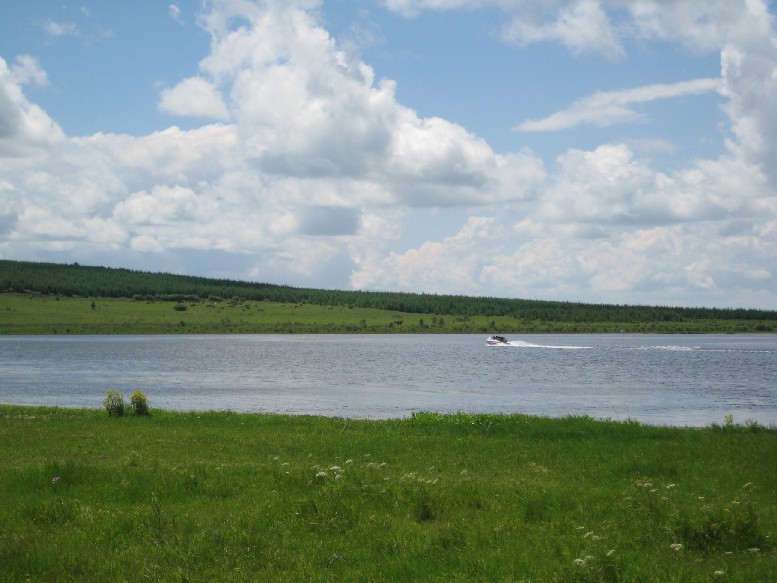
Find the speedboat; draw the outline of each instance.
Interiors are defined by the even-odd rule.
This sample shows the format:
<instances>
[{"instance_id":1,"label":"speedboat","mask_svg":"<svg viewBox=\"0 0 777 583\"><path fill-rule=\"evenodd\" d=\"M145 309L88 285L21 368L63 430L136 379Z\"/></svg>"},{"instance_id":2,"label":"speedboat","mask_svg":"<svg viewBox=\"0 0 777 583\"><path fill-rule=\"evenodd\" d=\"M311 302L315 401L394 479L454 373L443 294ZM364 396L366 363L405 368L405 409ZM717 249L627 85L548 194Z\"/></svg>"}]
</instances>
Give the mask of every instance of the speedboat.
<instances>
[{"instance_id":1,"label":"speedboat","mask_svg":"<svg viewBox=\"0 0 777 583\"><path fill-rule=\"evenodd\" d=\"M493 346L500 345L509 345L509 341L503 336L493 335L487 338L486 343Z\"/></svg>"}]
</instances>

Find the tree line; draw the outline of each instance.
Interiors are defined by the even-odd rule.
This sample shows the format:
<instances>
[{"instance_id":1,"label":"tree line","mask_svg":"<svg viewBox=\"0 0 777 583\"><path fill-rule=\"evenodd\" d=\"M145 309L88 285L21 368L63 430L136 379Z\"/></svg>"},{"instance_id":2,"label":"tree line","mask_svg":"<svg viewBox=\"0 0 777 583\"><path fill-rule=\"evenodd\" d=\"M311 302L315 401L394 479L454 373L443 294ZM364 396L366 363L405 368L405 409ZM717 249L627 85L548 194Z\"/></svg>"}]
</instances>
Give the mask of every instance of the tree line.
<instances>
[{"instance_id":1,"label":"tree line","mask_svg":"<svg viewBox=\"0 0 777 583\"><path fill-rule=\"evenodd\" d=\"M410 313L456 316L508 316L525 321L584 323L589 322L683 322L697 320L777 320L777 311L749 309L592 304L571 302L392 292L334 290L303 288L272 284L139 271L122 268L0 260L0 291L61 296L128 298L150 301L191 301L211 299L267 301L286 303L371 308Z\"/></svg>"}]
</instances>

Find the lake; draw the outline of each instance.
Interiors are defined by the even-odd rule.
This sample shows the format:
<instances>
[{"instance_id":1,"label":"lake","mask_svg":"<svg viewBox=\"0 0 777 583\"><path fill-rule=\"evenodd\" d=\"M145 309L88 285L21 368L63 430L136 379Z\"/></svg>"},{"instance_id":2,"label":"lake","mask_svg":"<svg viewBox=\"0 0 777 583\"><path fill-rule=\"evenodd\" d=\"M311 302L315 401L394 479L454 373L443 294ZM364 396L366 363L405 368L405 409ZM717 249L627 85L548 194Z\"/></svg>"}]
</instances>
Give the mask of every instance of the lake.
<instances>
[{"instance_id":1,"label":"lake","mask_svg":"<svg viewBox=\"0 0 777 583\"><path fill-rule=\"evenodd\" d=\"M105 390L116 387L128 396L137 388L147 394L151 407L179 410L230 410L240 412L266 412L380 419L406 417L417 411L517 413L555 417L582 415L619 420L631 419L654 425L704 426L724 422L724 415L733 414L735 422L755 421L764 425L777 425L777 335L639 335L531 335L511 337L511 346L486 346L485 335L314 335L0 336L0 403L101 408Z\"/></svg>"}]
</instances>

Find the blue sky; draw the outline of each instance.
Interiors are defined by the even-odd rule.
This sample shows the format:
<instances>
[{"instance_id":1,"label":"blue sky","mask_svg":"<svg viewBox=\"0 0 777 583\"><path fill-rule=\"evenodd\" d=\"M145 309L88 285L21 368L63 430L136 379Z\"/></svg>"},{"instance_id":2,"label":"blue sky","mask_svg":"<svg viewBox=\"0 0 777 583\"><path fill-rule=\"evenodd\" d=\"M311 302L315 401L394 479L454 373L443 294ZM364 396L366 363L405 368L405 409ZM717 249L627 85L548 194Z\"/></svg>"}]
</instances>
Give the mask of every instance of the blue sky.
<instances>
[{"instance_id":1,"label":"blue sky","mask_svg":"<svg viewBox=\"0 0 777 583\"><path fill-rule=\"evenodd\" d=\"M0 258L117 266L325 288L390 290L640 304L777 308L777 110L777 41L774 6L761 0L661 1L407 0L233 0L121 3L32 1L5 6L0 30Z\"/></svg>"}]
</instances>

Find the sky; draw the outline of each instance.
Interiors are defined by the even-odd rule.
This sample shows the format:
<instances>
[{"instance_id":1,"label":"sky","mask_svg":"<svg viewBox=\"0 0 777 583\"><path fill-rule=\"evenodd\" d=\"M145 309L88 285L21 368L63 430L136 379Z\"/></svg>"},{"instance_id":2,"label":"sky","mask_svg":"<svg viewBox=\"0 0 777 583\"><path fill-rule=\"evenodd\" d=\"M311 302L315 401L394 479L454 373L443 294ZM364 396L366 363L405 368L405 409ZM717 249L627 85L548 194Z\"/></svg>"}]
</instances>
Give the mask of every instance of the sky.
<instances>
[{"instance_id":1,"label":"sky","mask_svg":"<svg viewBox=\"0 0 777 583\"><path fill-rule=\"evenodd\" d=\"M202 0L122 2L30 0L5 3L0 20L0 258L116 267L319 288L395 291L603 303L777 309L777 35L775 6L763 0Z\"/></svg>"}]
</instances>

